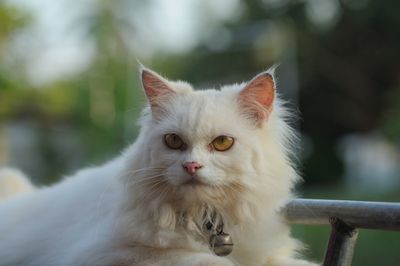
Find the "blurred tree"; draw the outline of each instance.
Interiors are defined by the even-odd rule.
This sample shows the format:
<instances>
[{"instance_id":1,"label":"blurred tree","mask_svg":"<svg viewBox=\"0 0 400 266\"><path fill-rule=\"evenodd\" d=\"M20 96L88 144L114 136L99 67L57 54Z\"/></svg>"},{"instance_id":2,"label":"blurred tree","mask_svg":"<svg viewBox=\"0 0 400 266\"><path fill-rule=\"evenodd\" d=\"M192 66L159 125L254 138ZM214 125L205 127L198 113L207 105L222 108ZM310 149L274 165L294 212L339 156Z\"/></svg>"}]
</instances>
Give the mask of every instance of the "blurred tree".
<instances>
[{"instance_id":1,"label":"blurred tree","mask_svg":"<svg viewBox=\"0 0 400 266\"><path fill-rule=\"evenodd\" d=\"M15 62L10 62L9 54L13 39L18 31L23 29L30 24L32 17L25 11L10 5L5 0L0 0L0 77L0 119L14 115L16 110L18 110L24 101L24 97L21 89L25 83L25 77L22 65L16 65Z\"/></svg>"},{"instance_id":2,"label":"blurred tree","mask_svg":"<svg viewBox=\"0 0 400 266\"><path fill-rule=\"evenodd\" d=\"M135 120L138 114L138 106L142 97L140 91L132 88L138 84L137 63L133 54L134 49L126 39L126 36L135 36L135 27L130 20L124 19L121 12L128 3L123 2L97 1L95 6L90 11L88 16L79 21L80 27L84 29L86 40L93 44L95 52L90 65L86 71L82 73L78 79L78 85L80 92L77 107L74 112L76 119L84 133L85 142L88 149L90 158L97 161L110 154L114 154L121 150L136 134Z\"/></svg>"},{"instance_id":3,"label":"blurred tree","mask_svg":"<svg viewBox=\"0 0 400 266\"><path fill-rule=\"evenodd\" d=\"M24 11L14 6L8 5L5 0L0 0L0 22L1 20L0 29L0 56L4 56L4 54L7 49L7 47L10 43L11 38L15 33L17 31L25 27L30 21L31 17Z\"/></svg>"},{"instance_id":4,"label":"blurred tree","mask_svg":"<svg viewBox=\"0 0 400 266\"><path fill-rule=\"evenodd\" d=\"M39 136L40 155L47 164L36 181L42 183L50 183L55 181L67 171L82 167L81 163L76 166L76 160L83 157L87 161L94 163L120 151L135 135L136 128L135 121L138 114L137 106L142 98L140 90L133 90L133 86L138 84L137 64L132 52L124 38L124 34L134 36L134 29L131 22L120 18L119 10L123 7L124 2L97 1L90 5L87 15L79 21L78 28L84 30L86 40L93 44L94 52L91 62L87 69L76 76L69 76L51 83L43 85L38 89L31 85L25 74L25 64L18 68L16 58L0 61L0 118L4 122L21 119L33 121ZM29 25L30 17L21 11L0 1L0 60L6 52L7 45L13 40L13 35L18 34L20 29ZM65 147L76 133L80 136L74 150L70 150ZM6 61L11 61L11 65L1 64ZM35 170L28 169L32 173L35 178Z\"/></svg>"}]
</instances>

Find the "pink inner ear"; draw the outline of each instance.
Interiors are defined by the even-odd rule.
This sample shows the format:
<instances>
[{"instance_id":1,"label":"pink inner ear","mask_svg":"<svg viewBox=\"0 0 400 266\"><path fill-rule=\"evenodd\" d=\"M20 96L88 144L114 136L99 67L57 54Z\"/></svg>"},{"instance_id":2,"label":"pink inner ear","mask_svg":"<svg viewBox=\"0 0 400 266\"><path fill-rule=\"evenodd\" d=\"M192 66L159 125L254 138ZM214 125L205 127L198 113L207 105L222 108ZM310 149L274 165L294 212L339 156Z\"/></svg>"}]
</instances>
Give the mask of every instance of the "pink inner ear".
<instances>
[{"instance_id":1,"label":"pink inner ear","mask_svg":"<svg viewBox=\"0 0 400 266\"><path fill-rule=\"evenodd\" d=\"M159 98L159 97L170 93L174 93L175 92L171 89L169 87L161 78L147 70L143 70L142 75L142 81L145 92L151 104L152 103L157 102L157 98Z\"/></svg>"},{"instance_id":2,"label":"pink inner ear","mask_svg":"<svg viewBox=\"0 0 400 266\"><path fill-rule=\"evenodd\" d=\"M143 87L151 107L153 117L157 120L161 119L165 113L164 103L166 102L169 95L176 94L161 77L147 70L142 70L142 81Z\"/></svg>"},{"instance_id":3,"label":"pink inner ear","mask_svg":"<svg viewBox=\"0 0 400 266\"><path fill-rule=\"evenodd\" d=\"M259 75L249 82L246 86L240 93L239 98L242 105L251 115L256 121L256 122L260 124L267 119L268 115L272 110L275 93L275 85L273 80L272 75L265 73Z\"/></svg>"}]
</instances>

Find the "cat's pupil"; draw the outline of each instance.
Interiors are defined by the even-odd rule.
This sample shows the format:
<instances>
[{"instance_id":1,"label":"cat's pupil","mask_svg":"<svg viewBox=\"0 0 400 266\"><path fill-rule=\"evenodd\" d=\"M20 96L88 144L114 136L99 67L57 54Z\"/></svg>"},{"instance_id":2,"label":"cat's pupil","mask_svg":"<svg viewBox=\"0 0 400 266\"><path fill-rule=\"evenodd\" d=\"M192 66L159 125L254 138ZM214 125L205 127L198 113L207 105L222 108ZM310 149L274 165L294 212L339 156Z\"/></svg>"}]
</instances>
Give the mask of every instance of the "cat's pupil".
<instances>
[{"instance_id":1,"label":"cat's pupil","mask_svg":"<svg viewBox=\"0 0 400 266\"><path fill-rule=\"evenodd\" d=\"M224 136L222 136L218 138L217 141L221 144L222 144L226 141L226 137Z\"/></svg>"}]
</instances>

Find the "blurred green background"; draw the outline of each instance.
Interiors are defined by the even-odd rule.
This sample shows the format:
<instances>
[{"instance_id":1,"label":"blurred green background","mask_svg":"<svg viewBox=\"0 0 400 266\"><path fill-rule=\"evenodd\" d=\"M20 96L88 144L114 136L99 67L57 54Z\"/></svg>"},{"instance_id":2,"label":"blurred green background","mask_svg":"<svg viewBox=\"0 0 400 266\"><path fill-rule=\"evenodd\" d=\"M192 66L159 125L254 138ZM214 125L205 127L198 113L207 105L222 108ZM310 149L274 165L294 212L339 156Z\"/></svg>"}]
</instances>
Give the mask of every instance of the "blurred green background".
<instances>
[{"instance_id":1,"label":"blurred green background","mask_svg":"<svg viewBox=\"0 0 400 266\"><path fill-rule=\"evenodd\" d=\"M18 167L28 173L36 184L50 184L82 167L100 163L112 157L134 140L138 129L135 121L145 101L138 79L137 60L172 79L185 79L198 88L216 87L221 84L248 80L257 73L277 63L278 90L301 118L293 125L300 130L302 139L299 151L301 169L305 182L299 186L299 195L311 198L400 201L400 2L393 0L382 1L362 0L266 0L262 1L240 0L201 1L189 0L166 1L162 0L141 1L137 0L87 0L79 1L57 0L0 0L0 164ZM400 233L361 230L353 265L400 265ZM294 234L305 241L309 247L307 256L316 260L322 260L329 233L329 227L294 226Z\"/></svg>"}]
</instances>

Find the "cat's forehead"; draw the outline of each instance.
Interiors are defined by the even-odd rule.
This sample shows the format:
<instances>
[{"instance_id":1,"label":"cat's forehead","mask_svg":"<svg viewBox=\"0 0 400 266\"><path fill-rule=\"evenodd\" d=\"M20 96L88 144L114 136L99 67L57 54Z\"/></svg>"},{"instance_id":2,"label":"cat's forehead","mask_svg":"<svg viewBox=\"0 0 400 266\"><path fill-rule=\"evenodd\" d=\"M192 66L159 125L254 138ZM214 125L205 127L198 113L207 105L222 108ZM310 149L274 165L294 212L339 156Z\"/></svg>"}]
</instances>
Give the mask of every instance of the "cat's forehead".
<instances>
[{"instance_id":1,"label":"cat's forehead","mask_svg":"<svg viewBox=\"0 0 400 266\"><path fill-rule=\"evenodd\" d=\"M193 138L206 138L221 134L233 134L240 129L239 121L237 110L236 95L235 91L229 90L222 90L222 91L210 89L211 90L206 90L194 91L180 95L179 94L171 104L168 116L164 122L165 126L169 127L170 130L184 134L189 135Z\"/></svg>"}]
</instances>

